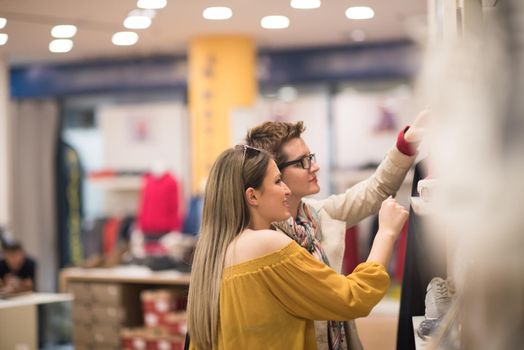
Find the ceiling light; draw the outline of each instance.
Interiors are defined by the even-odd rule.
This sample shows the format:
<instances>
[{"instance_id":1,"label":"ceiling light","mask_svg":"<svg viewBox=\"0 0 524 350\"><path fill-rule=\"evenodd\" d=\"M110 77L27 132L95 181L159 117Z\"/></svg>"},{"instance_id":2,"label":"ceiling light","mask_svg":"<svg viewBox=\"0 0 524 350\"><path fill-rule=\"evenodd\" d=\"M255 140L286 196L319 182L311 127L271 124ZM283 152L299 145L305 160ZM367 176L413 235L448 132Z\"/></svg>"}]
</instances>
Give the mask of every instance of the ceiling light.
<instances>
[{"instance_id":1,"label":"ceiling light","mask_svg":"<svg viewBox=\"0 0 524 350\"><path fill-rule=\"evenodd\" d=\"M138 8L147 9L159 9L164 8L167 4L167 0L138 0L137 2L137 6Z\"/></svg>"},{"instance_id":2,"label":"ceiling light","mask_svg":"<svg viewBox=\"0 0 524 350\"><path fill-rule=\"evenodd\" d=\"M289 19L285 16L280 16L276 15L274 16L267 16L262 18L261 22L261 26L266 29L281 29L289 27Z\"/></svg>"},{"instance_id":3,"label":"ceiling light","mask_svg":"<svg viewBox=\"0 0 524 350\"><path fill-rule=\"evenodd\" d=\"M0 17L0 29L2 29L6 26L7 22L7 19L2 17Z\"/></svg>"},{"instance_id":4,"label":"ceiling light","mask_svg":"<svg viewBox=\"0 0 524 350\"><path fill-rule=\"evenodd\" d=\"M8 34L4 33L0 33L0 46L6 44L8 40Z\"/></svg>"},{"instance_id":5,"label":"ceiling light","mask_svg":"<svg viewBox=\"0 0 524 350\"><path fill-rule=\"evenodd\" d=\"M233 14L231 8L227 7L207 7L203 12L203 16L205 19L212 20L223 20L231 18Z\"/></svg>"},{"instance_id":6,"label":"ceiling light","mask_svg":"<svg viewBox=\"0 0 524 350\"><path fill-rule=\"evenodd\" d=\"M156 16L156 11L151 9L134 9L128 13L128 17L135 16L144 16L148 17L152 19Z\"/></svg>"},{"instance_id":7,"label":"ceiling light","mask_svg":"<svg viewBox=\"0 0 524 350\"><path fill-rule=\"evenodd\" d=\"M360 7L351 7L347 9L345 13L347 18L357 20L366 19L370 19L374 17L374 12L372 8L363 6L358 6Z\"/></svg>"},{"instance_id":8,"label":"ceiling light","mask_svg":"<svg viewBox=\"0 0 524 350\"><path fill-rule=\"evenodd\" d=\"M127 31L122 31L124 32L118 32L112 35L112 42L114 45L121 46L130 46L135 44L138 40L138 36L136 33Z\"/></svg>"},{"instance_id":9,"label":"ceiling light","mask_svg":"<svg viewBox=\"0 0 524 350\"><path fill-rule=\"evenodd\" d=\"M364 31L359 29L354 29L356 30L351 31L350 35L352 40L356 42L361 42L365 40L366 39L366 35Z\"/></svg>"},{"instance_id":10,"label":"ceiling light","mask_svg":"<svg viewBox=\"0 0 524 350\"><path fill-rule=\"evenodd\" d=\"M290 5L292 8L299 9L313 9L318 8L322 5L320 0L291 0Z\"/></svg>"},{"instance_id":11,"label":"ceiling light","mask_svg":"<svg viewBox=\"0 0 524 350\"><path fill-rule=\"evenodd\" d=\"M76 33L77 31L77 27L73 25L58 25L53 27L51 31L51 35L56 38L69 38L73 37Z\"/></svg>"},{"instance_id":12,"label":"ceiling light","mask_svg":"<svg viewBox=\"0 0 524 350\"><path fill-rule=\"evenodd\" d=\"M129 16L125 19L123 24L125 28L132 29L143 29L148 28L151 24L152 23L151 18L150 18L146 16Z\"/></svg>"},{"instance_id":13,"label":"ceiling light","mask_svg":"<svg viewBox=\"0 0 524 350\"><path fill-rule=\"evenodd\" d=\"M50 42L49 46L49 50L54 53L64 53L68 52L72 49L73 45L73 41L69 39L55 39Z\"/></svg>"}]
</instances>

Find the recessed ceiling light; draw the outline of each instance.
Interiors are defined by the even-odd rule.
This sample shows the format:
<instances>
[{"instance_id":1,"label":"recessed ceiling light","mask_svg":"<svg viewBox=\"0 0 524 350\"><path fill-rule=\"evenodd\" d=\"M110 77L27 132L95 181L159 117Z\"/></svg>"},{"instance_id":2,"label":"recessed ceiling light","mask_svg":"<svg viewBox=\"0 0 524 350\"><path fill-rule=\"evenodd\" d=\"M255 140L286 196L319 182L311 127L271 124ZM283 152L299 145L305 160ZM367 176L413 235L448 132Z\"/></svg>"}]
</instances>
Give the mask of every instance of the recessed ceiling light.
<instances>
[{"instance_id":1,"label":"recessed ceiling light","mask_svg":"<svg viewBox=\"0 0 524 350\"><path fill-rule=\"evenodd\" d=\"M164 8L167 4L167 0L138 0L137 2L137 6L138 8L147 9L159 9Z\"/></svg>"},{"instance_id":2,"label":"recessed ceiling light","mask_svg":"<svg viewBox=\"0 0 524 350\"><path fill-rule=\"evenodd\" d=\"M72 49L73 45L73 41L69 39L55 39L50 42L49 46L49 50L54 53L64 53L68 52Z\"/></svg>"},{"instance_id":3,"label":"recessed ceiling light","mask_svg":"<svg viewBox=\"0 0 524 350\"><path fill-rule=\"evenodd\" d=\"M112 42L114 45L121 46L130 46L135 44L138 40L138 36L136 33L127 31L122 31L124 32L118 32L112 35Z\"/></svg>"},{"instance_id":4,"label":"recessed ceiling light","mask_svg":"<svg viewBox=\"0 0 524 350\"><path fill-rule=\"evenodd\" d=\"M351 31L350 35L352 40L356 42L361 42L365 41L366 37L366 35L364 31L359 29L354 29L356 30Z\"/></svg>"},{"instance_id":5,"label":"recessed ceiling light","mask_svg":"<svg viewBox=\"0 0 524 350\"><path fill-rule=\"evenodd\" d=\"M2 17L0 17L0 29L2 29L6 26L7 22L7 19Z\"/></svg>"},{"instance_id":6,"label":"recessed ceiling light","mask_svg":"<svg viewBox=\"0 0 524 350\"><path fill-rule=\"evenodd\" d=\"M73 25L58 25L53 27L51 31L51 35L56 38L69 38L73 37L76 33L77 31L77 27Z\"/></svg>"},{"instance_id":7,"label":"recessed ceiling light","mask_svg":"<svg viewBox=\"0 0 524 350\"><path fill-rule=\"evenodd\" d=\"M0 46L6 44L8 40L8 34L4 33L0 33Z\"/></svg>"},{"instance_id":8,"label":"recessed ceiling light","mask_svg":"<svg viewBox=\"0 0 524 350\"><path fill-rule=\"evenodd\" d=\"M322 5L320 0L291 0L290 5L292 8L301 9L313 9L318 8Z\"/></svg>"},{"instance_id":9,"label":"recessed ceiling light","mask_svg":"<svg viewBox=\"0 0 524 350\"><path fill-rule=\"evenodd\" d=\"M132 29L144 29L148 28L151 24L152 23L151 18L150 18L146 16L140 16L137 15L133 16L129 16L125 19L123 24L125 28Z\"/></svg>"},{"instance_id":10,"label":"recessed ceiling light","mask_svg":"<svg viewBox=\"0 0 524 350\"><path fill-rule=\"evenodd\" d=\"M148 17L152 19L156 16L156 11L152 9L134 9L128 13L128 17L135 16L144 16Z\"/></svg>"},{"instance_id":11,"label":"recessed ceiling light","mask_svg":"<svg viewBox=\"0 0 524 350\"><path fill-rule=\"evenodd\" d=\"M289 18L285 16L276 15L272 16L267 16L262 18L261 22L261 26L266 29L283 29L289 27Z\"/></svg>"},{"instance_id":12,"label":"recessed ceiling light","mask_svg":"<svg viewBox=\"0 0 524 350\"><path fill-rule=\"evenodd\" d=\"M212 20L223 20L231 18L233 14L231 8L227 7L207 7L203 12L203 16L205 19Z\"/></svg>"},{"instance_id":13,"label":"recessed ceiling light","mask_svg":"<svg viewBox=\"0 0 524 350\"><path fill-rule=\"evenodd\" d=\"M356 7L351 7L346 10L345 14L347 18L357 20L366 19L370 19L374 17L374 11L372 8L364 6L360 6Z\"/></svg>"}]
</instances>

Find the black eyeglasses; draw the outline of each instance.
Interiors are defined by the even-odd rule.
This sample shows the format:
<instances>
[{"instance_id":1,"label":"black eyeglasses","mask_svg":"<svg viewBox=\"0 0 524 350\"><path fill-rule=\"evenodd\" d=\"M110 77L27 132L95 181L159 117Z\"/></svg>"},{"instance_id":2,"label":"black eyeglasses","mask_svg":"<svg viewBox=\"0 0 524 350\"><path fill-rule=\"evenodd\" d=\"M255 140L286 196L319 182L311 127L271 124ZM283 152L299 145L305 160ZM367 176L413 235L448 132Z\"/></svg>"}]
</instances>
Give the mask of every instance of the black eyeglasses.
<instances>
[{"instance_id":1,"label":"black eyeglasses","mask_svg":"<svg viewBox=\"0 0 524 350\"><path fill-rule=\"evenodd\" d=\"M309 154L298 159L282 163L278 167L280 171L289 166L296 164L300 164L300 166L304 169L309 170L311 167L313 162L316 163L316 158L315 154Z\"/></svg>"}]
</instances>

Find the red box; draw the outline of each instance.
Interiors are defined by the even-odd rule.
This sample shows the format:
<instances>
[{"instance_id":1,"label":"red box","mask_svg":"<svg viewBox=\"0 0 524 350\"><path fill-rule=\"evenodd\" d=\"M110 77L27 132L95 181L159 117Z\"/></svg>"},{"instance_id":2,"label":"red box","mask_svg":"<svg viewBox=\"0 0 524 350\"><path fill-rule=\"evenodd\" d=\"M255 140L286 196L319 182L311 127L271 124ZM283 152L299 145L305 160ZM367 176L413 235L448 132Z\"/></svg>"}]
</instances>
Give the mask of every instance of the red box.
<instances>
[{"instance_id":1,"label":"red box","mask_svg":"<svg viewBox=\"0 0 524 350\"><path fill-rule=\"evenodd\" d=\"M187 332L187 316L186 312L177 312L175 313L171 313L167 314L164 318L164 325L168 332L173 335L185 335Z\"/></svg>"},{"instance_id":2,"label":"red box","mask_svg":"<svg viewBox=\"0 0 524 350\"><path fill-rule=\"evenodd\" d=\"M141 296L142 306L145 326L151 328L162 326L164 325L164 317L175 309L175 303L174 305L175 298L172 292L165 290L155 290L153 291L142 291Z\"/></svg>"}]
</instances>

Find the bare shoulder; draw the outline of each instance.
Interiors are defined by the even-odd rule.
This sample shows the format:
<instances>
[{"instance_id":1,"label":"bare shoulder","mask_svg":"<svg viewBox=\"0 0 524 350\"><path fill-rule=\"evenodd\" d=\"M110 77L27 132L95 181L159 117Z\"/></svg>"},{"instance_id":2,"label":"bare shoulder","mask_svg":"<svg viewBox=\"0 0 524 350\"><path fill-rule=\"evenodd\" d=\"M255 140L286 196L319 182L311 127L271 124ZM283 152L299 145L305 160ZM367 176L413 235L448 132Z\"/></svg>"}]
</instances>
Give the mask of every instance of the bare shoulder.
<instances>
[{"instance_id":1,"label":"bare shoulder","mask_svg":"<svg viewBox=\"0 0 524 350\"><path fill-rule=\"evenodd\" d=\"M227 250L225 264L226 266L230 266L261 257L278 251L290 244L293 240L281 232L272 230L248 230L239 236L235 241L231 243Z\"/></svg>"},{"instance_id":2,"label":"bare shoulder","mask_svg":"<svg viewBox=\"0 0 524 350\"><path fill-rule=\"evenodd\" d=\"M251 235L252 239L254 244L259 245L265 250L269 253L279 250L291 243L292 239L285 234L279 231L273 230L261 230L259 231L252 231L257 234Z\"/></svg>"}]
</instances>

